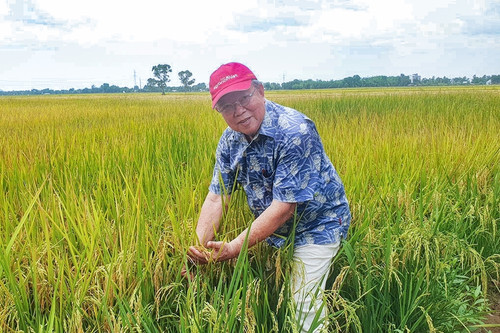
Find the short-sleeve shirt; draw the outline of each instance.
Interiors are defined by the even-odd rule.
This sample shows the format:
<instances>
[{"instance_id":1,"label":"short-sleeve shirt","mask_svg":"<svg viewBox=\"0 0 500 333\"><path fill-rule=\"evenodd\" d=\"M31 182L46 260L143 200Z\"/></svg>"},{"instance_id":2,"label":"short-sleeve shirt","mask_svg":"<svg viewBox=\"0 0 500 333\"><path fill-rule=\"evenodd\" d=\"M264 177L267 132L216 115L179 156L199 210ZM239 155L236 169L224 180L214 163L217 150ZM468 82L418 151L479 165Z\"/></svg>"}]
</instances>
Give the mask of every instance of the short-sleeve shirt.
<instances>
[{"instance_id":1,"label":"short-sleeve shirt","mask_svg":"<svg viewBox=\"0 0 500 333\"><path fill-rule=\"evenodd\" d=\"M278 228L266 241L273 246L281 248L295 226L294 246L310 244L330 244L335 243L346 237L351 219L350 211L343 184L334 167L324 150L322 143L314 123L303 114L293 109L266 100L265 106L266 110L262 124L256 136L249 143L243 134L228 128L222 134L216 152L216 160L212 180L208 190L216 194L230 194L239 186L246 192L248 205L256 218L275 200L291 203L297 203L296 215Z\"/></svg>"}]
</instances>

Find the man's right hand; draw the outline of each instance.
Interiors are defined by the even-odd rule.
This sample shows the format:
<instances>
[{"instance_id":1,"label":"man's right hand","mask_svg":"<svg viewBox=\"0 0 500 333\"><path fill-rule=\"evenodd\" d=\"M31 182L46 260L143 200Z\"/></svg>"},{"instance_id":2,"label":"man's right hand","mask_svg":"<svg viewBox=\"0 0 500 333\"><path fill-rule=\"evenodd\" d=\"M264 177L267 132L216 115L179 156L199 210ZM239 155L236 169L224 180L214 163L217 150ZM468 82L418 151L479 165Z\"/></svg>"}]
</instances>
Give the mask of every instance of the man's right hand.
<instances>
[{"instance_id":1,"label":"man's right hand","mask_svg":"<svg viewBox=\"0 0 500 333\"><path fill-rule=\"evenodd\" d=\"M207 264L211 255L210 251L200 246L190 246L187 253L190 261L195 264Z\"/></svg>"}]
</instances>

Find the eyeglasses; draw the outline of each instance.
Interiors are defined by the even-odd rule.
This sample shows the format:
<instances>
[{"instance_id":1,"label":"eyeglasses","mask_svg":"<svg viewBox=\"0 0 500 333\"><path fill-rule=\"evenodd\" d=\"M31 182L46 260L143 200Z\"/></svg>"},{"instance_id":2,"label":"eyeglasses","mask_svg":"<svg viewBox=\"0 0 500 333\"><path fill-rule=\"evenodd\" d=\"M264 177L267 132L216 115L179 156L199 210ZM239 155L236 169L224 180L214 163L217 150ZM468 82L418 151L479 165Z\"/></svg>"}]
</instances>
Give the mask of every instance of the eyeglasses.
<instances>
[{"instance_id":1,"label":"eyeglasses","mask_svg":"<svg viewBox=\"0 0 500 333\"><path fill-rule=\"evenodd\" d=\"M246 107L250 102L252 97L254 94L257 88L253 88L255 89L250 94L242 96L240 99L233 103L223 105L222 107L216 108L217 111L222 114L231 114L235 112L237 108L237 104L238 104L242 107Z\"/></svg>"}]
</instances>

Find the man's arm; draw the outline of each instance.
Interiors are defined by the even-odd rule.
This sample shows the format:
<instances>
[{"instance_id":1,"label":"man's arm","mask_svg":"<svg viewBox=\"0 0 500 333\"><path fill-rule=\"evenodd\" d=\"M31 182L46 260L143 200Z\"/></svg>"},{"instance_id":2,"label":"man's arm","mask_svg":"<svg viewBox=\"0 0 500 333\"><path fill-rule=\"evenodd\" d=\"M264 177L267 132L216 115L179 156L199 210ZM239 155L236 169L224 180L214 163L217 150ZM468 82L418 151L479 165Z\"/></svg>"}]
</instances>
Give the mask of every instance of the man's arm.
<instances>
[{"instance_id":1,"label":"man's arm","mask_svg":"<svg viewBox=\"0 0 500 333\"><path fill-rule=\"evenodd\" d=\"M222 196L211 192L210 191L207 195L203 204L201 210L196 229L196 233L199 241L202 246L206 247L208 241L210 241L214 238L215 234L219 227L220 220L222 216L223 209ZM201 251L192 245L188 251L188 255L195 261L201 263L207 263L207 254Z\"/></svg>"},{"instance_id":2,"label":"man's arm","mask_svg":"<svg viewBox=\"0 0 500 333\"><path fill-rule=\"evenodd\" d=\"M248 248L265 239L269 236L293 216L296 207L296 203L289 203L273 200L270 206L252 223L251 227L246 229L234 239L228 243L212 241L210 240L206 245L207 248L213 249L212 258L217 261L222 261L234 258L238 256L242 248L248 232Z\"/></svg>"},{"instance_id":3,"label":"man's arm","mask_svg":"<svg viewBox=\"0 0 500 333\"><path fill-rule=\"evenodd\" d=\"M196 233L198 237L199 241L201 245L206 246L207 242L213 239L216 231L218 230L221 217L222 217L222 196L209 192L202 206L196 229Z\"/></svg>"}]
</instances>

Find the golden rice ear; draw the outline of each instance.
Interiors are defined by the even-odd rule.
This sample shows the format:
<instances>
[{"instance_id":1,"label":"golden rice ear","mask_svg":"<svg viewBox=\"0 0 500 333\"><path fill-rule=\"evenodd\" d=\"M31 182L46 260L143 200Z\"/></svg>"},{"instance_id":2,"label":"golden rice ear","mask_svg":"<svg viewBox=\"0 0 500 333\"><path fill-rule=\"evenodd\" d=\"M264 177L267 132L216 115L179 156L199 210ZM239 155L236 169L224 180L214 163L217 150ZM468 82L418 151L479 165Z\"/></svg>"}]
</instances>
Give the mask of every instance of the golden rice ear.
<instances>
[{"instance_id":1,"label":"golden rice ear","mask_svg":"<svg viewBox=\"0 0 500 333\"><path fill-rule=\"evenodd\" d=\"M247 262L237 267L235 261L192 267L198 276L190 283L179 274L183 264L187 264L186 249L197 243L196 223L212 172L217 141L225 126L207 104L206 94L156 96L146 94L31 96L0 97L0 332L40 330L76 332L93 331L199 331L226 332L229 321L236 333L258 322L256 331L275 332L293 329L291 300L286 287L292 280L285 253L279 256L279 268L272 260L278 251L264 244L253 248ZM348 237L334 263L333 289L328 290L330 332L362 332L381 326L394 331L430 332L434 330L444 332L478 328L489 310L488 290L492 293L500 273L499 231L500 157L498 149L500 123L498 115L499 87L367 89L271 92L274 97L304 111L316 124L324 146L345 183L353 218ZM234 186L230 202L224 201L224 215L219 234L234 239L253 219L243 192Z\"/></svg>"}]
</instances>

